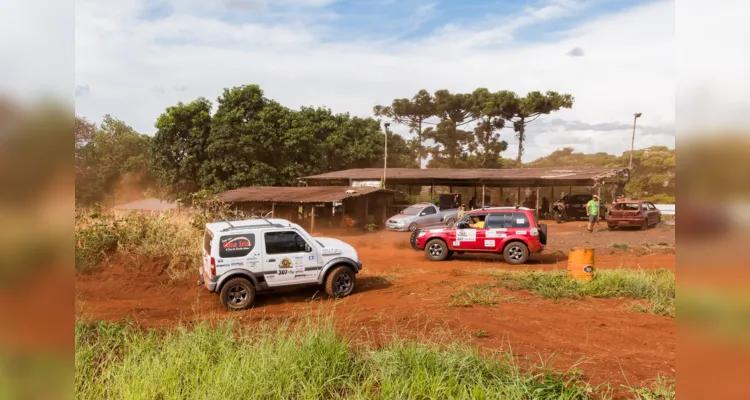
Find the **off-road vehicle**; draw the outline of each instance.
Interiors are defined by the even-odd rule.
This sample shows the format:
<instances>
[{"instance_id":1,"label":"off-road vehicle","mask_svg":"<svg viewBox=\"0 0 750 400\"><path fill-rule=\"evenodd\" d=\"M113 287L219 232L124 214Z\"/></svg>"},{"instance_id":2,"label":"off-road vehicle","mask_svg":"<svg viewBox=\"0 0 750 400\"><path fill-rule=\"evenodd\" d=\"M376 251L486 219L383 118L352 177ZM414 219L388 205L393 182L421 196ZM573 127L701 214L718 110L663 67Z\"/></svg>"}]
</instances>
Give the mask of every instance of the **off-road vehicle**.
<instances>
[{"instance_id":1,"label":"off-road vehicle","mask_svg":"<svg viewBox=\"0 0 750 400\"><path fill-rule=\"evenodd\" d=\"M457 223L455 228L432 229L415 231L411 237L411 245L416 250L424 251L427 258L433 261L442 261L448 259L454 254L461 254L467 252L490 253L502 254L506 262L510 264L525 264L530 253L542 252L547 241L547 224L538 224L532 209L521 207L489 207L471 211ZM484 227L476 228L475 221L484 223Z\"/></svg>"},{"instance_id":2,"label":"off-road vehicle","mask_svg":"<svg viewBox=\"0 0 750 400\"><path fill-rule=\"evenodd\" d=\"M278 288L311 285L322 285L331 297L342 297L351 294L355 288L355 276L363 267L353 247L337 239L313 237L300 226L283 219L260 219L206 223L202 250L203 258L199 282L210 291L218 294L223 305L230 311L247 309L254 304L256 292L272 290Z\"/></svg>"}]
</instances>

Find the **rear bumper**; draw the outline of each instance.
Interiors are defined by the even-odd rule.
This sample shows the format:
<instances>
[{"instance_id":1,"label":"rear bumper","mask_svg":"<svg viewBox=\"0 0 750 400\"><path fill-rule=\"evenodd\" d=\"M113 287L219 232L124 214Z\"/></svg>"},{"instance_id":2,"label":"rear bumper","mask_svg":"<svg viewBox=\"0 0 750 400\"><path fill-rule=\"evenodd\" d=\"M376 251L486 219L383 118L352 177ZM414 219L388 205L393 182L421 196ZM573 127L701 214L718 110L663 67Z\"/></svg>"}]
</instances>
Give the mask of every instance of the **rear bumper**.
<instances>
[{"instance_id":1,"label":"rear bumper","mask_svg":"<svg viewBox=\"0 0 750 400\"><path fill-rule=\"evenodd\" d=\"M533 253L538 253L543 251L545 247L544 245L537 241L531 241L533 242L529 242L528 247L530 252Z\"/></svg>"},{"instance_id":2,"label":"rear bumper","mask_svg":"<svg viewBox=\"0 0 750 400\"><path fill-rule=\"evenodd\" d=\"M611 217L607 220L608 226L641 226L647 220L644 218L622 218Z\"/></svg>"},{"instance_id":3,"label":"rear bumper","mask_svg":"<svg viewBox=\"0 0 750 400\"><path fill-rule=\"evenodd\" d=\"M199 284L203 285L211 292L215 292L217 287L218 281L218 277L212 277L203 271L202 266L199 272Z\"/></svg>"}]
</instances>

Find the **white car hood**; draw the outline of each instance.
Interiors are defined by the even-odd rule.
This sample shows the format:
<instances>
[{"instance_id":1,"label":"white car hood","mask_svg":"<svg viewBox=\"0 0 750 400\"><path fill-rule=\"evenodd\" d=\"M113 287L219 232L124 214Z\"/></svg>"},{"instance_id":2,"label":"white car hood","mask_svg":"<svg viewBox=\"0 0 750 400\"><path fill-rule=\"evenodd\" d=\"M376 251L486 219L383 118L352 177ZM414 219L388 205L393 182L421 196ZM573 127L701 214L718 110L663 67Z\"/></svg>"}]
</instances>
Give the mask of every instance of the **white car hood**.
<instances>
[{"instance_id":1,"label":"white car hood","mask_svg":"<svg viewBox=\"0 0 750 400\"><path fill-rule=\"evenodd\" d=\"M345 257L350 258L355 261L358 261L358 256L356 250L350 245L340 240L332 238L325 238L317 237L313 239L324 245L320 250L322 256L327 259L337 257Z\"/></svg>"}]
</instances>

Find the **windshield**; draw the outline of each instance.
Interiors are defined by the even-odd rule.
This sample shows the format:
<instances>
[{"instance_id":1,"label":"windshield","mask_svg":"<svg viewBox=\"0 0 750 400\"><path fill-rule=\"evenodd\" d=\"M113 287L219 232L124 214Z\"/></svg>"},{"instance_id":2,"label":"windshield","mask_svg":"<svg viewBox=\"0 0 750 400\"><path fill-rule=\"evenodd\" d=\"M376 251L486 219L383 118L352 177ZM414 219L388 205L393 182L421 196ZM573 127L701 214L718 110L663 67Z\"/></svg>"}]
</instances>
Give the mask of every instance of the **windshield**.
<instances>
[{"instance_id":1,"label":"windshield","mask_svg":"<svg viewBox=\"0 0 750 400\"><path fill-rule=\"evenodd\" d=\"M613 210L638 211L639 209L639 204L637 203L618 203L614 205Z\"/></svg>"},{"instance_id":2,"label":"windshield","mask_svg":"<svg viewBox=\"0 0 750 400\"><path fill-rule=\"evenodd\" d=\"M422 208L422 207L411 206L401 211L401 214L408 215L418 215Z\"/></svg>"}]
</instances>

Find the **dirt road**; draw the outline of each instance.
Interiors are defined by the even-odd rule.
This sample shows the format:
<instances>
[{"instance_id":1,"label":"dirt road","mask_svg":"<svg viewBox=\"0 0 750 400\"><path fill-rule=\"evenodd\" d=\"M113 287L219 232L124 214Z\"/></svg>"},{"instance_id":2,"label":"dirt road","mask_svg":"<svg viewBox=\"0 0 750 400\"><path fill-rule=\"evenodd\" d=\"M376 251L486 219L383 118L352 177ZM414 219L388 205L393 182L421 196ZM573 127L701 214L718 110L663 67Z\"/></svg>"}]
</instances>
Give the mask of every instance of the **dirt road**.
<instances>
[{"instance_id":1,"label":"dirt road","mask_svg":"<svg viewBox=\"0 0 750 400\"><path fill-rule=\"evenodd\" d=\"M522 358L553 360L557 368L567 368L578 363L592 382L610 382L616 385L636 385L659 375L675 377L675 325L673 319L625 310L622 306L632 301L623 299L599 299L552 302L524 292L499 291L503 297L496 307L478 306L467 308L450 307L451 295L473 283L490 282L494 279L482 272L487 269L565 269L567 250L574 246L596 247L598 268L674 268L674 229L661 227L646 231L606 231L605 225L592 234L585 231L583 221L564 224L550 224L548 249L532 258L530 265L511 267L496 256L466 255L441 263L427 261L423 254L409 248L407 233L381 232L370 234L356 234L341 232L322 232L346 240L357 249L365 268L358 278L358 290L350 297L336 301L327 300L314 288L258 296L257 307L234 317L250 323L258 318L284 318L291 313L334 312L343 326L358 327L365 326L381 332L395 332L403 336L421 336L435 329L448 329L455 335L472 338L478 345L493 349L509 347ZM78 313L98 319L117 320L128 317L145 326L166 326L202 318L227 317L216 296L197 286L195 277L172 283L164 272L164 262L118 258L93 272L77 276L76 303ZM488 336L476 339L471 333L484 330Z\"/></svg>"}]
</instances>

